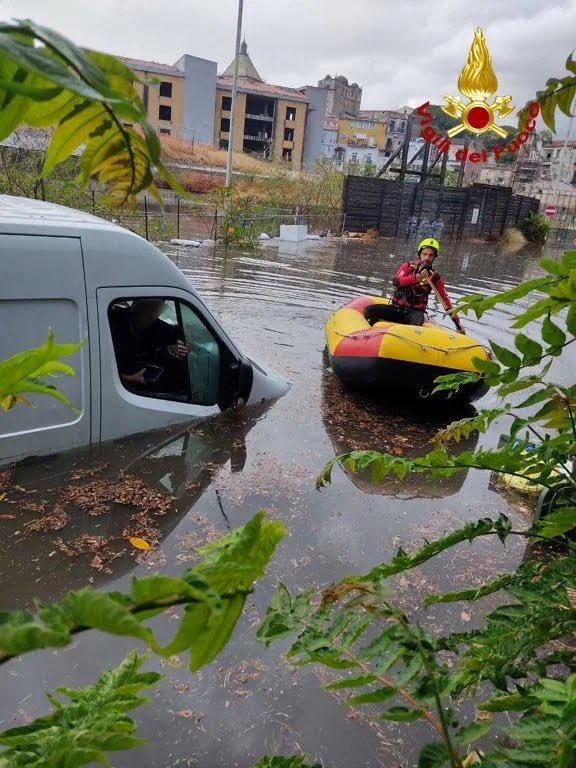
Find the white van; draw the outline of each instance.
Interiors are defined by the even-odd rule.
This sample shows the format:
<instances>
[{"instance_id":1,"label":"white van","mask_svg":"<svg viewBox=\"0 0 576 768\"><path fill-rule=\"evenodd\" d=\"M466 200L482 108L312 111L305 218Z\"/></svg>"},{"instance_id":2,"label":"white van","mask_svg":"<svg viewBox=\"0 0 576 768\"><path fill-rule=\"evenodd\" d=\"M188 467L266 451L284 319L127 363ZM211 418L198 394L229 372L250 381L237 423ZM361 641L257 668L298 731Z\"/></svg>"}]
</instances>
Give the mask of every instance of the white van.
<instances>
[{"instance_id":1,"label":"white van","mask_svg":"<svg viewBox=\"0 0 576 768\"><path fill-rule=\"evenodd\" d=\"M87 341L79 352L67 359L76 371L76 377L64 377L55 382L79 412L71 411L52 398L31 396L32 408L19 406L0 414L0 463L25 456L57 452L212 414L224 409L277 397L287 391L287 382L244 356L214 318L179 269L153 245L125 229L86 213L40 201L0 195L0 360L43 343L51 327L58 343Z\"/></svg>"}]
</instances>

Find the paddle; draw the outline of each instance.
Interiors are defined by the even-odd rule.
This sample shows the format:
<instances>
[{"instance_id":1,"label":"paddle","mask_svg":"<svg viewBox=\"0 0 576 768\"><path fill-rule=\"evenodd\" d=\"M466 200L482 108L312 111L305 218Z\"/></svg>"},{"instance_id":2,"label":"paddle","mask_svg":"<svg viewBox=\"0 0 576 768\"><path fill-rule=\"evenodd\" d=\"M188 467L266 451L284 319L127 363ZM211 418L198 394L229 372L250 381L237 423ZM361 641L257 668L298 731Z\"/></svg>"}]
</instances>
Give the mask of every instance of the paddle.
<instances>
[{"instance_id":1,"label":"paddle","mask_svg":"<svg viewBox=\"0 0 576 768\"><path fill-rule=\"evenodd\" d=\"M427 277L424 282L427 282L435 294L445 312L450 313L451 311L440 294L430 277ZM451 314L451 318L455 324L458 332L466 336L465 332L460 323L459 320L454 319Z\"/></svg>"}]
</instances>

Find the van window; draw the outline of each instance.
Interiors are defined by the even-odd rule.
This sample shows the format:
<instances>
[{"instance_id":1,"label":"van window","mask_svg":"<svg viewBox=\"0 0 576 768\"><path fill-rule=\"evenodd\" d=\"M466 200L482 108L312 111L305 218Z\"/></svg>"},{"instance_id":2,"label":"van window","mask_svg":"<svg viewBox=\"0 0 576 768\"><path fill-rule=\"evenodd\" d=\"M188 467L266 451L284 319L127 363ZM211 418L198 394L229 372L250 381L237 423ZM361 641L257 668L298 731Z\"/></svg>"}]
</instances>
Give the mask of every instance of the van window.
<instances>
[{"instance_id":1,"label":"van window","mask_svg":"<svg viewBox=\"0 0 576 768\"><path fill-rule=\"evenodd\" d=\"M221 364L221 355L219 341L192 307L178 300L161 297L120 298L110 305L108 313L120 380L126 389L141 396L178 401L201 405L215 405L218 399Z\"/></svg>"}]
</instances>

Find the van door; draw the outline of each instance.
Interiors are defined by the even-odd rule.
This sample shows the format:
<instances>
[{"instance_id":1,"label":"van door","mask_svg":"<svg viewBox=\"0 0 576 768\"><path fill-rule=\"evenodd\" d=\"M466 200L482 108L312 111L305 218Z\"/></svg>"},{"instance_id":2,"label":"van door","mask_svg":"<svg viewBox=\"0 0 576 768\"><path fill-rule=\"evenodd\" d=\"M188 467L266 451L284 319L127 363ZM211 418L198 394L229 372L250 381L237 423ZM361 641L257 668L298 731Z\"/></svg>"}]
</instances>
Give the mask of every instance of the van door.
<instances>
[{"instance_id":1,"label":"van door","mask_svg":"<svg viewBox=\"0 0 576 768\"><path fill-rule=\"evenodd\" d=\"M79 238L0 234L0 255L2 274L0 282L0 359L5 359L16 353L39 346L46 340L49 328L53 330L57 343L76 343L88 336L87 305L81 244ZM31 455L51 453L91 443L89 342L83 348L66 360L76 371L76 376L54 379L53 383L66 395L78 412L74 412L55 399L40 395L26 395L33 407L20 405L0 414L0 461Z\"/></svg>"},{"instance_id":2,"label":"van door","mask_svg":"<svg viewBox=\"0 0 576 768\"><path fill-rule=\"evenodd\" d=\"M181 289L145 286L135 287L99 288L97 298L100 340L101 441L106 440L216 413L236 403L243 395L241 391L250 377L251 367L231 345L222 331L195 296Z\"/></svg>"}]
</instances>

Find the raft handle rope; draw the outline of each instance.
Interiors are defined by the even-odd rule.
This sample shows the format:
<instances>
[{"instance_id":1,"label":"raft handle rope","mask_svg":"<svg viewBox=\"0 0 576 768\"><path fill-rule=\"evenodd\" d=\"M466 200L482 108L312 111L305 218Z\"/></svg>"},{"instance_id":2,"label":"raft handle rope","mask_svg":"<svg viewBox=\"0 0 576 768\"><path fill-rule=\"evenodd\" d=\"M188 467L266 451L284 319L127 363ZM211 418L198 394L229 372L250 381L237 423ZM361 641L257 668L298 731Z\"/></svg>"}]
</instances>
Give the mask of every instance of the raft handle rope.
<instances>
[{"instance_id":1,"label":"raft handle rope","mask_svg":"<svg viewBox=\"0 0 576 768\"><path fill-rule=\"evenodd\" d=\"M477 348L487 351L486 347L479 343L471 344L453 349L446 349L437 347L433 345L424 343L395 333L388 328L378 329L369 334L365 333L361 330L352 332L347 334L342 333L333 328L332 332L343 338L348 338L355 341L362 339L367 339L377 335L388 335L399 340L414 344L424 350L432 350L442 352L447 355L453 353L465 351ZM336 322L331 318L333 327Z\"/></svg>"}]
</instances>

